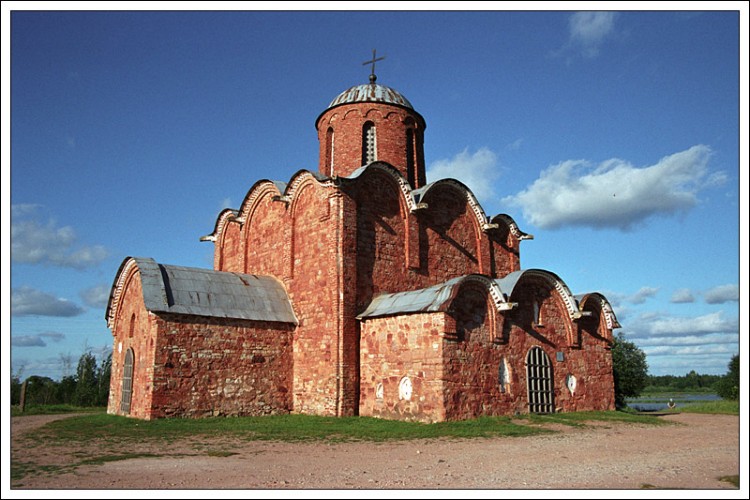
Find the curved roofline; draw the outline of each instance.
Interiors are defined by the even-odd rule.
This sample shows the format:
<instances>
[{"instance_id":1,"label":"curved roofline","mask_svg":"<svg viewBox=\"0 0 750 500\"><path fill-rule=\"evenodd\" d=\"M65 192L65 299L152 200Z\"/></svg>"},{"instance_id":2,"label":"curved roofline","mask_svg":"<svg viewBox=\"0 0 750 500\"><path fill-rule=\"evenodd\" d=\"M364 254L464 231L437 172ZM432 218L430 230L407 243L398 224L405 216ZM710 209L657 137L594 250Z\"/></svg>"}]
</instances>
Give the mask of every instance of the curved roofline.
<instances>
[{"instance_id":1,"label":"curved roofline","mask_svg":"<svg viewBox=\"0 0 750 500\"><path fill-rule=\"evenodd\" d=\"M366 103L382 104L392 106L406 110L418 117L421 122L422 128L426 130L426 122L420 113L416 111L408 99L399 92L392 88L387 86L375 83L368 83L366 84L356 85L349 88L337 95L326 108L326 109L319 114L315 121L315 127L317 130L321 117L329 111L336 108L347 105ZM406 105L391 101L366 98L362 100L356 100L337 102L340 98L346 94L362 87L369 87L370 85L384 89L397 95L406 103Z\"/></svg>"},{"instance_id":2,"label":"curved roofline","mask_svg":"<svg viewBox=\"0 0 750 500\"><path fill-rule=\"evenodd\" d=\"M383 293L374 298L363 312L356 316L356 319L394 315L430 312L447 312L451 303L458 295L462 286L468 283L477 283L487 288L489 295L498 311L507 311L518 305L507 301L496 281L482 274L469 274L454 278L433 286L421 289L403 292L389 293Z\"/></svg>"},{"instance_id":3,"label":"curved roofline","mask_svg":"<svg viewBox=\"0 0 750 500\"><path fill-rule=\"evenodd\" d=\"M575 298L579 306L579 309L583 310L582 306L589 300L596 300L599 304L607 326L611 330L622 327L619 322L609 301L604 295L598 292L591 292L589 293L576 295Z\"/></svg>"},{"instance_id":4,"label":"curved roofline","mask_svg":"<svg viewBox=\"0 0 750 500\"><path fill-rule=\"evenodd\" d=\"M284 284L275 276L255 275L191 267L159 264L153 259L128 257L122 263L112 287L105 316L109 327L114 329L114 323L128 279L136 272L140 273L141 289L144 306L150 312L285 323L298 324Z\"/></svg>"},{"instance_id":5,"label":"curved roofline","mask_svg":"<svg viewBox=\"0 0 750 500\"><path fill-rule=\"evenodd\" d=\"M506 214L497 214L491 218L490 222L497 224L497 221L501 221L508 227L510 232L519 240L534 239L534 235L526 233L520 230L516 222L510 215Z\"/></svg>"},{"instance_id":6,"label":"curved roofline","mask_svg":"<svg viewBox=\"0 0 750 500\"><path fill-rule=\"evenodd\" d=\"M582 317L577 301L564 281L553 272L542 269L528 269L511 272L504 277L495 280L503 291L507 294L507 298L510 299L517 284L524 276L537 276L542 278L552 285L558 292L562 298L571 319L576 320Z\"/></svg>"},{"instance_id":7,"label":"curved roofline","mask_svg":"<svg viewBox=\"0 0 750 500\"><path fill-rule=\"evenodd\" d=\"M497 228L497 224L489 221L484 210L473 193L470 188L460 181L452 178L444 178L427 184L413 191L414 197L417 203L423 203L423 200L427 197L430 190L441 185L448 185L464 193L466 197L467 202L475 215L477 221L481 230L486 231ZM424 205L430 206L425 200Z\"/></svg>"}]
</instances>

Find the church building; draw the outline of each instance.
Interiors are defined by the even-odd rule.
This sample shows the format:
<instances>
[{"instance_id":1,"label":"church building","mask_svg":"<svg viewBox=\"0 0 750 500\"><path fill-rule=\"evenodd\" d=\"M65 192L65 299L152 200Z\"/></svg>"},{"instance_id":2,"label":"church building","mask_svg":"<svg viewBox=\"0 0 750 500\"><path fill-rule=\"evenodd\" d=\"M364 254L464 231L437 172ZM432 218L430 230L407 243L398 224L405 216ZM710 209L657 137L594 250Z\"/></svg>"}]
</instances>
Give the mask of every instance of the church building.
<instances>
[{"instance_id":1,"label":"church building","mask_svg":"<svg viewBox=\"0 0 750 500\"><path fill-rule=\"evenodd\" d=\"M214 245L213 270L159 263L144 257L126 257L115 277L105 316L114 338L108 413L141 418L268 415L290 413L330 416L360 416L432 422L487 416L615 409L611 348L614 329L620 326L607 299L597 292L574 296L561 278L546 269L523 269L520 258L521 242L531 239L507 213L488 217L468 187L453 178L427 183L424 157L425 119L398 90L376 83L374 59L370 82L350 88L337 96L315 121L320 146L317 171L300 170L286 182L259 179L249 190L239 208L221 210L210 233L200 239Z\"/></svg>"}]
</instances>

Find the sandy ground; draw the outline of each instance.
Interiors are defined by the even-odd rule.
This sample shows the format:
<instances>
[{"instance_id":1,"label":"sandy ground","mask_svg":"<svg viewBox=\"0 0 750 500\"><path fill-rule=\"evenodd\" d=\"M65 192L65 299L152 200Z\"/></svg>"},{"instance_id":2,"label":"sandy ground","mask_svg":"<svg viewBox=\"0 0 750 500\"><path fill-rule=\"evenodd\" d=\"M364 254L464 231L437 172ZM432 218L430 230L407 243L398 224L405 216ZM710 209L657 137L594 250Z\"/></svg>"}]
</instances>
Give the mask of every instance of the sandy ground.
<instances>
[{"instance_id":1,"label":"sandy ground","mask_svg":"<svg viewBox=\"0 0 750 500\"><path fill-rule=\"evenodd\" d=\"M429 440L387 443L297 444L227 439L219 441L185 440L170 444L168 449L149 443L139 443L124 452L161 455L108 462L95 465L79 465L83 457L101 455L93 444L82 443L76 447L64 450L31 444L24 436L53 419L66 416L36 416L14 417L11 422L12 443L11 460L16 464L33 464L34 472L11 482L11 490L128 489L260 489L264 490L433 489L489 490L500 489L641 489L649 487L672 489L739 490L719 477L740 474L739 416L682 413L660 417L675 424L666 426L650 426L619 423L592 423L584 428L555 427L558 433L532 437L459 440ZM45 470L43 466L54 466L57 470Z\"/></svg>"}]
</instances>

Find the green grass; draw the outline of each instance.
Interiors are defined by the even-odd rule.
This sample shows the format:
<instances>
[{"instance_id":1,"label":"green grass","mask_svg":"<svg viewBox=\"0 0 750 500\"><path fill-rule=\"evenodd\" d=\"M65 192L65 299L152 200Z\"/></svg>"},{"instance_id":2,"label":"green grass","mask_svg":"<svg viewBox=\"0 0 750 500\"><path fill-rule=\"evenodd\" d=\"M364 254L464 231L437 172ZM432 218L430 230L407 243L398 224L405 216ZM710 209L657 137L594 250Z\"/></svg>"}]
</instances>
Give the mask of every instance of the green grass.
<instances>
[{"instance_id":1,"label":"green grass","mask_svg":"<svg viewBox=\"0 0 750 500\"><path fill-rule=\"evenodd\" d=\"M372 441L453 438L480 438L504 436L523 436L551 432L544 424L559 424L582 427L588 421L610 421L639 423L655 425L665 424L657 417L612 411L599 412L562 413L549 415L522 415L514 417L484 417L476 419L429 424L388 420L366 417L346 417L342 418L305 415L283 415L256 417L184 419L161 419L146 421L100 413L93 413L53 421L26 437L51 446L86 440L107 443L150 441L170 442L184 438L233 437L250 440L306 441L322 440L330 442L353 441Z\"/></svg>"},{"instance_id":2,"label":"green grass","mask_svg":"<svg viewBox=\"0 0 750 500\"><path fill-rule=\"evenodd\" d=\"M53 405L27 405L23 413L18 405L11 406L11 416L38 415L54 414L77 413L102 413L106 412L106 407L82 407L64 404L57 404Z\"/></svg>"},{"instance_id":3,"label":"green grass","mask_svg":"<svg viewBox=\"0 0 750 500\"><path fill-rule=\"evenodd\" d=\"M679 407L679 411L683 412L692 413L720 414L739 415L739 400L713 400L715 401L698 402L686 404Z\"/></svg>"}]
</instances>

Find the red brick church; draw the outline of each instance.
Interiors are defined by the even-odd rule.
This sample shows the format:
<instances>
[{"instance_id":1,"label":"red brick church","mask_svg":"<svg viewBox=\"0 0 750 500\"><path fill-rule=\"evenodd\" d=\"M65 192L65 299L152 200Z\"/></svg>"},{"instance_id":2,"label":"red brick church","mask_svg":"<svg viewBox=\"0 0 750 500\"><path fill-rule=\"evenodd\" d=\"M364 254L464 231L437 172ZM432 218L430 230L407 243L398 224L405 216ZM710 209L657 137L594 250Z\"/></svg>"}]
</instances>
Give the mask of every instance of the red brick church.
<instances>
[{"instance_id":1,"label":"red brick church","mask_svg":"<svg viewBox=\"0 0 750 500\"><path fill-rule=\"evenodd\" d=\"M320 146L318 171L299 170L287 183L260 179L250 188L239 208L220 211L212 232L200 239L214 244L214 270L160 264L149 258L126 257L115 278L105 316L115 338L108 412L142 419L295 413L337 416L355 415L428 422L474 418L480 416L615 409L611 351L612 329L620 327L607 299L597 292L574 296L560 277L544 269L521 269L520 243L532 237L519 229L510 215L487 216L468 187L452 178L427 183L423 147L426 122L405 97L392 88L377 83L373 73L368 84L355 86L339 94L315 120Z\"/></svg>"}]
</instances>

